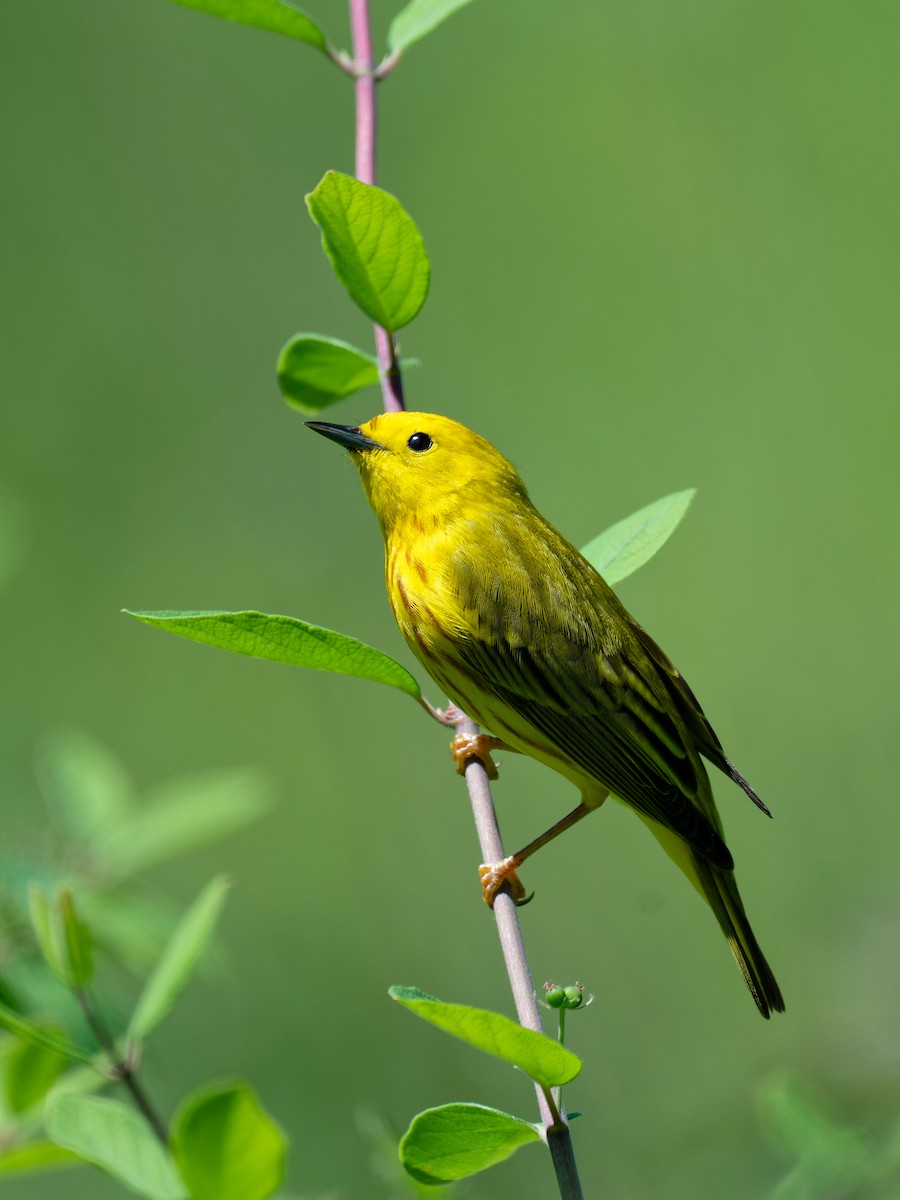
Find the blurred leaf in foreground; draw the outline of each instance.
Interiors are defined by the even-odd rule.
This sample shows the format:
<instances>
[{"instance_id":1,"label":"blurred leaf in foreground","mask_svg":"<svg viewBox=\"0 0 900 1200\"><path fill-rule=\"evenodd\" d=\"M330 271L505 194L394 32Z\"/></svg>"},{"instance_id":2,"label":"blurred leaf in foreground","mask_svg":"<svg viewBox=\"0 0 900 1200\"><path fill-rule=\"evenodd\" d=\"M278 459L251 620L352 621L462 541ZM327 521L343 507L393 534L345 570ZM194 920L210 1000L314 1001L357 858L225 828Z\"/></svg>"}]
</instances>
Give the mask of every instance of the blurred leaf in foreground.
<instances>
[{"instance_id":1,"label":"blurred leaf in foreground","mask_svg":"<svg viewBox=\"0 0 900 1200\"><path fill-rule=\"evenodd\" d=\"M862 1131L839 1125L792 1080L780 1080L772 1083L761 1093L761 1108L764 1125L773 1141L796 1162L795 1167L773 1192L769 1200L823 1200L833 1197L837 1200L857 1200L882 1194L867 1189L879 1176L872 1144Z\"/></svg>"},{"instance_id":2,"label":"blurred leaf in foreground","mask_svg":"<svg viewBox=\"0 0 900 1200\"><path fill-rule=\"evenodd\" d=\"M101 1097L62 1094L50 1098L46 1107L45 1116L48 1135L56 1144L74 1152L85 1161L99 1167L133 1192L150 1200L183 1200L187 1193L177 1175L172 1160L142 1116L120 1101Z\"/></svg>"},{"instance_id":3,"label":"blurred leaf in foreground","mask_svg":"<svg viewBox=\"0 0 900 1200\"><path fill-rule=\"evenodd\" d=\"M219 877L209 883L185 914L164 950L139 999L130 1023L127 1036L130 1043L139 1044L165 1017L191 979L201 958L211 939L230 885L229 880Z\"/></svg>"},{"instance_id":4,"label":"blurred leaf in foreground","mask_svg":"<svg viewBox=\"0 0 900 1200\"><path fill-rule=\"evenodd\" d=\"M104 745L80 729L61 728L45 734L39 743L36 758L37 776L51 817L63 833L89 846L97 835L106 835L128 818L133 809L133 785L122 764Z\"/></svg>"},{"instance_id":5,"label":"blurred leaf in foreground","mask_svg":"<svg viewBox=\"0 0 900 1200\"><path fill-rule=\"evenodd\" d=\"M231 768L184 775L167 782L148 794L133 817L96 843L95 850L110 879L123 879L199 846L235 832L256 820L272 806L273 798L268 780L262 772L251 768Z\"/></svg>"},{"instance_id":6,"label":"blurred leaf in foreground","mask_svg":"<svg viewBox=\"0 0 900 1200\"><path fill-rule=\"evenodd\" d=\"M185 1100L174 1119L171 1141L176 1162L194 1200L266 1200L279 1188L284 1178L286 1142L281 1130L261 1107L252 1089L239 1081L200 1089Z\"/></svg>"}]
</instances>

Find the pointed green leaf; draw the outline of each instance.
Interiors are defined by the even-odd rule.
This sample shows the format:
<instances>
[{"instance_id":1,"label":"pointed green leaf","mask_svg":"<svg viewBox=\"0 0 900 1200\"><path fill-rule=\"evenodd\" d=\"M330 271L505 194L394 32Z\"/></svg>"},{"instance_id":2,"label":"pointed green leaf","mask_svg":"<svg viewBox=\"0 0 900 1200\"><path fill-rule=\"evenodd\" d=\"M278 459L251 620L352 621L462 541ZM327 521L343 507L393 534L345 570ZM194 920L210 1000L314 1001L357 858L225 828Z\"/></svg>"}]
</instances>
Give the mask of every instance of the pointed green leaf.
<instances>
[{"instance_id":1,"label":"pointed green leaf","mask_svg":"<svg viewBox=\"0 0 900 1200\"><path fill-rule=\"evenodd\" d=\"M252 611L242 612L206 611L202 612L136 611L123 610L145 623L178 635L235 652L273 661L356 676L400 689L418 699L422 694L414 678L401 666L382 652L345 635L286 616L268 615Z\"/></svg>"},{"instance_id":2,"label":"pointed green leaf","mask_svg":"<svg viewBox=\"0 0 900 1200\"><path fill-rule=\"evenodd\" d=\"M38 884L31 884L28 891L29 909L33 927L41 951L54 976L61 982L68 985L70 981L66 950L57 912L51 906L43 889Z\"/></svg>"},{"instance_id":3,"label":"pointed green leaf","mask_svg":"<svg viewBox=\"0 0 900 1200\"><path fill-rule=\"evenodd\" d=\"M65 1167L79 1165L82 1160L71 1151L48 1141L36 1141L12 1147L0 1154L0 1175L19 1175L39 1173Z\"/></svg>"},{"instance_id":4,"label":"pointed green leaf","mask_svg":"<svg viewBox=\"0 0 900 1200\"><path fill-rule=\"evenodd\" d=\"M64 888L59 891L58 900L67 953L68 974L72 986L76 988L84 988L90 983L93 971L91 939L89 931L80 919L76 911L73 898L69 889Z\"/></svg>"},{"instance_id":5,"label":"pointed green leaf","mask_svg":"<svg viewBox=\"0 0 900 1200\"><path fill-rule=\"evenodd\" d=\"M38 778L51 816L64 832L90 847L97 833L106 833L128 816L132 805L131 782L119 761L99 742L77 729L60 729L43 738L38 748L37 765Z\"/></svg>"},{"instance_id":6,"label":"pointed green leaf","mask_svg":"<svg viewBox=\"0 0 900 1200\"><path fill-rule=\"evenodd\" d=\"M405 50L408 46L424 37L456 11L468 4L472 0L411 0L397 15L390 25L387 38L388 46L393 54Z\"/></svg>"},{"instance_id":7,"label":"pointed green leaf","mask_svg":"<svg viewBox=\"0 0 900 1200\"><path fill-rule=\"evenodd\" d=\"M582 553L611 586L623 580L652 558L666 542L680 523L696 493L695 488L668 495L645 507L607 529L582 548Z\"/></svg>"},{"instance_id":8,"label":"pointed green leaf","mask_svg":"<svg viewBox=\"0 0 900 1200\"><path fill-rule=\"evenodd\" d=\"M140 811L95 848L109 878L123 879L160 862L234 832L257 819L271 807L273 800L269 783L261 771L247 768L201 772L177 778L150 793Z\"/></svg>"},{"instance_id":9,"label":"pointed green leaf","mask_svg":"<svg viewBox=\"0 0 900 1200\"><path fill-rule=\"evenodd\" d=\"M556 1041L542 1034L525 1029L505 1016L486 1010L442 1002L416 988L394 986L389 989L389 995L415 1014L482 1051L502 1059L520 1068L536 1082L546 1087L561 1086L576 1077L582 1068L581 1061Z\"/></svg>"},{"instance_id":10,"label":"pointed green leaf","mask_svg":"<svg viewBox=\"0 0 900 1200\"><path fill-rule=\"evenodd\" d=\"M337 275L356 304L377 324L394 333L414 319L423 305L428 292L430 268L422 237L415 224L396 198L384 191L336 171L329 171L306 200L312 218L321 229L323 247Z\"/></svg>"},{"instance_id":11,"label":"pointed green leaf","mask_svg":"<svg viewBox=\"0 0 900 1200\"><path fill-rule=\"evenodd\" d=\"M175 0L175 2L224 19L281 34L309 44L327 54L327 42L323 32L312 18L300 9L282 0Z\"/></svg>"},{"instance_id":12,"label":"pointed green leaf","mask_svg":"<svg viewBox=\"0 0 900 1200\"><path fill-rule=\"evenodd\" d=\"M283 349L279 357L277 369L279 386L287 402L305 412L314 413L363 388L379 385L379 375L377 359L339 340L302 333L292 338Z\"/></svg>"},{"instance_id":13,"label":"pointed green leaf","mask_svg":"<svg viewBox=\"0 0 900 1200\"><path fill-rule=\"evenodd\" d=\"M408 1172L422 1183L443 1184L467 1177L506 1159L522 1145L542 1140L536 1126L498 1110L471 1103L459 1103L432 1108L417 1115L401 1141L399 1149L401 1161Z\"/></svg>"},{"instance_id":14,"label":"pointed green leaf","mask_svg":"<svg viewBox=\"0 0 900 1200\"><path fill-rule=\"evenodd\" d=\"M11 1111L18 1114L25 1113L42 1099L66 1068L69 1060L57 1051L32 1042L20 1040L8 1051L5 1076L5 1089L7 1102Z\"/></svg>"},{"instance_id":15,"label":"pointed green leaf","mask_svg":"<svg viewBox=\"0 0 900 1200\"><path fill-rule=\"evenodd\" d=\"M280 1186L284 1177L286 1145L282 1131L261 1107L253 1091L245 1084L238 1082L203 1088L184 1101L173 1121L172 1144L175 1159L193 1200L267 1200Z\"/></svg>"},{"instance_id":16,"label":"pointed green leaf","mask_svg":"<svg viewBox=\"0 0 900 1200\"><path fill-rule=\"evenodd\" d=\"M212 937L230 884L224 877L217 877L210 882L188 910L174 932L139 999L130 1023L127 1036L130 1043L139 1044L165 1018L192 977L203 953Z\"/></svg>"},{"instance_id":17,"label":"pointed green leaf","mask_svg":"<svg viewBox=\"0 0 900 1200\"><path fill-rule=\"evenodd\" d=\"M109 1086L114 1080L109 1073L99 1071L95 1065L91 1067L81 1066L72 1066L63 1074L59 1077L52 1087L48 1095L48 1100L53 1096L65 1094L83 1094L97 1092Z\"/></svg>"},{"instance_id":18,"label":"pointed green leaf","mask_svg":"<svg viewBox=\"0 0 900 1200\"><path fill-rule=\"evenodd\" d=\"M868 1180L874 1172L873 1148L860 1130L839 1125L789 1079L772 1081L761 1096L763 1120L774 1136L797 1162L796 1170L776 1189L773 1199L786 1200L790 1197L816 1197L834 1192L843 1195Z\"/></svg>"},{"instance_id":19,"label":"pointed green leaf","mask_svg":"<svg viewBox=\"0 0 900 1200\"><path fill-rule=\"evenodd\" d=\"M171 1158L143 1118L123 1103L112 1099L84 1095L62 1094L50 1097L45 1109L46 1132L55 1143L76 1153L80 1158L101 1168L131 1191L150 1200L183 1200L186 1193L177 1175Z\"/></svg>"},{"instance_id":20,"label":"pointed green leaf","mask_svg":"<svg viewBox=\"0 0 900 1200\"><path fill-rule=\"evenodd\" d=\"M94 1055L64 1038L22 1017L6 1005L0 1002L0 1025L22 1039L60 1054L74 1061L78 1061L90 1066L94 1066Z\"/></svg>"}]
</instances>

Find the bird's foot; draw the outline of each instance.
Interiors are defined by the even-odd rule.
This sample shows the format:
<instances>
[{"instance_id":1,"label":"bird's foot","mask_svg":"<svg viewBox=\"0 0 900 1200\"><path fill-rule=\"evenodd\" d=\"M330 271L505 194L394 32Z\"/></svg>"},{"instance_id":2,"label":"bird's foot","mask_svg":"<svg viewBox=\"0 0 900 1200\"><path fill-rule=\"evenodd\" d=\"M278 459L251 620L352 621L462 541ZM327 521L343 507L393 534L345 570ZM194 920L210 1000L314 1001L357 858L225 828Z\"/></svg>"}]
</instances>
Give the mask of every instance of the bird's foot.
<instances>
[{"instance_id":1,"label":"bird's foot","mask_svg":"<svg viewBox=\"0 0 900 1200\"><path fill-rule=\"evenodd\" d=\"M450 701L445 709L435 708L426 702L424 703L430 713L439 723L452 728L465 718L465 714Z\"/></svg>"},{"instance_id":2,"label":"bird's foot","mask_svg":"<svg viewBox=\"0 0 900 1200\"><path fill-rule=\"evenodd\" d=\"M464 775L468 763L473 760L480 762L484 767L489 779L494 780L498 779L498 770L491 757L491 751L495 749L509 749L502 741L487 734L480 733L470 736L458 732L450 745L451 755L456 765L457 774Z\"/></svg>"},{"instance_id":3,"label":"bird's foot","mask_svg":"<svg viewBox=\"0 0 900 1200\"><path fill-rule=\"evenodd\" d=\"M507 884L512 898L517 907L525 905L533 898L533 894L527 894L524 886L518 876L517 869L520 860L514 855L494 863L482 864L479 868L479 875L482 885L484 901L492 908L498 892Z\"/></svg>"}]
</instances>

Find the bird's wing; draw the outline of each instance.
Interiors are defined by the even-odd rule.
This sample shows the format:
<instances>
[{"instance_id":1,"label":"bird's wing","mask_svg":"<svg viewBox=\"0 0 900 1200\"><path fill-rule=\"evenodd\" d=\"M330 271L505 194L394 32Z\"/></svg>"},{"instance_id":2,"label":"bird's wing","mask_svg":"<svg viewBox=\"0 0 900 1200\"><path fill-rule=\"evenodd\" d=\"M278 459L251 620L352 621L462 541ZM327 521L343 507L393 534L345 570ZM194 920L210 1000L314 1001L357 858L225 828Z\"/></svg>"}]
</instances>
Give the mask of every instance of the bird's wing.
<instances>
[{"instance_id":1,"label":"bird's wing","mask_svg":"<svg viewBox=\"0 0 900 1200\"><path fill-rule=\"evenodd\" d=\"M505 557L502 590L467 588L463 598L479 610L467 624L468 634L455 642L454 651L467 673L476 674L483 693L492 693L580 769L641 812L677 834L713 863L729 870L734 863L722 837L709 782L698 752L705 748L695 739L677 690L665 681L663 666L642 643L632 619L609 588L577 552L560 538L544 573L535 573L532 564L520 567L515 554ZM561 555L568 554L562 574L559 569ZM484 605L485 594L494 602Z\"/></svg>"},{"instance_id":2,"label":"bird's wing","mask_svg":"<svg viewBox=\"0 0 900 1200\"><path fill-rule=\"evenodd\" d=\"M772 815L769 809L732 761L726 756L719 740L690 687L662 650L644 629L629 616L630 626L656 667L689 731L701 753L742 788L758 808L768 816Z\"/></svg>"},{"instance_id":3,"label":"bird's wing","mask_svg":"<svg viewBox=\"0 0 900 1200\"><path fill-rule=\"evenodd\" d=\"M623 800L684 839L707 858L728 870L734 864L720 834L714 811L707 811L708 780L698 778L704 767L686 749L676 723L663 706L651 702L634 686L635 674L621 658L603 657L601 665L561 663L559 655L549 656L501 641L469 639L456 647L467 669L480 677L480 685L527 721L549 744Z\"/></svg>"}]
</instances>

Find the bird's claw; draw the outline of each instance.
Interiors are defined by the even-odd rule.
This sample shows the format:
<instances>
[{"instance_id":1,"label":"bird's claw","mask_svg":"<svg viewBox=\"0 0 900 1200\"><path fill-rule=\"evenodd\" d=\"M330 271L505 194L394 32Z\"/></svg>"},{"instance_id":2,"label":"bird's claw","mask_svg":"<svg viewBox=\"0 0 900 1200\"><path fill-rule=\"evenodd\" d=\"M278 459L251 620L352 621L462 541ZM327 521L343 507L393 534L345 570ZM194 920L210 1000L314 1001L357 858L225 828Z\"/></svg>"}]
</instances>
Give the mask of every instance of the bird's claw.
<instances>
[{"instance_id":1,"label":"bird's claw","mask_svg":"<svg viewBox=\"0 0 900 1200\"><path fill-rule=\"evenodd\" d=\"M492 908L497 895L502 888L506 885L516 906L520 907L530 902L534 893L526 894L525 888L518 876L516 868L518 864L516 856L509 856L504 859L494 863L480 865L479 872L485 903Z\"/></svg>"},{"instance_id":2,"label":"bird's claw","mask_svg":"<svg viewBox=\"0 0 900 1200\"><path fill-rule=\"evenodd\" d=\"M435 708L425 701L425 706L433 717L440 723L451 728L456 726L466 715L451 702L443 709Z\"/></svg>"},{"instance_id":3,"label":"bird's claw","mask_svg":"<svg viewBox=\"0 0 900 1200\"><path fill-rule=\"evenodd\" d=\"M483 733L468 735L457 733L450 745L451 755L456 765L457 774L464 775L468 763L473 760L481 762L490 780L498 779L498 770L491 757L490 751L504 745L500 740Z\"/></svg>"}]
</instances>

